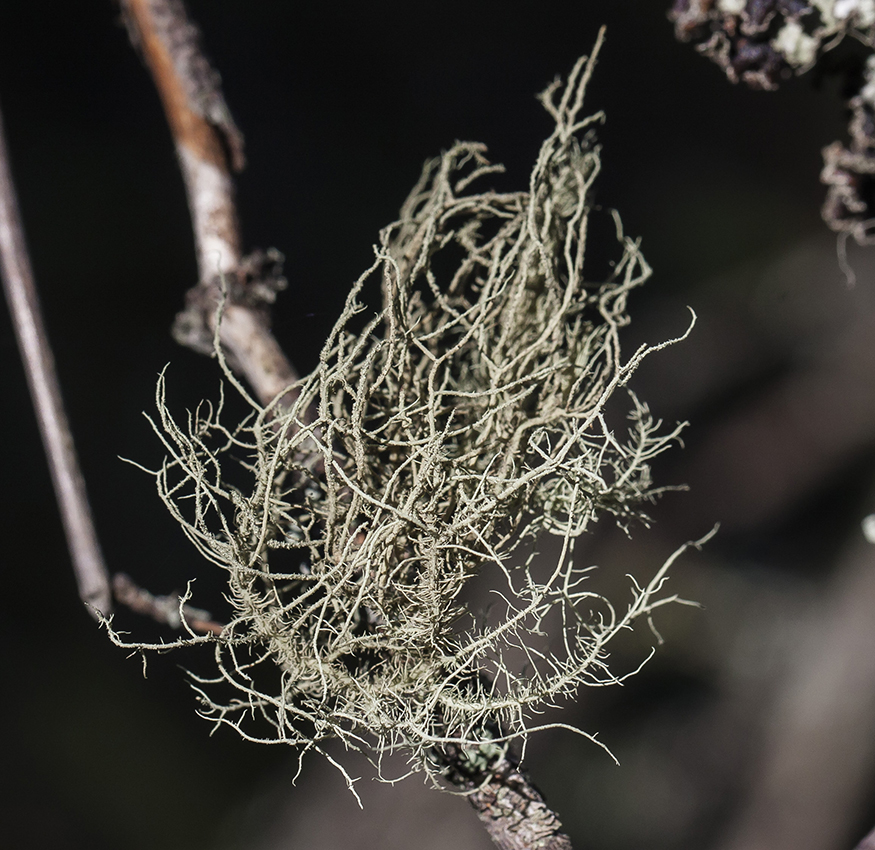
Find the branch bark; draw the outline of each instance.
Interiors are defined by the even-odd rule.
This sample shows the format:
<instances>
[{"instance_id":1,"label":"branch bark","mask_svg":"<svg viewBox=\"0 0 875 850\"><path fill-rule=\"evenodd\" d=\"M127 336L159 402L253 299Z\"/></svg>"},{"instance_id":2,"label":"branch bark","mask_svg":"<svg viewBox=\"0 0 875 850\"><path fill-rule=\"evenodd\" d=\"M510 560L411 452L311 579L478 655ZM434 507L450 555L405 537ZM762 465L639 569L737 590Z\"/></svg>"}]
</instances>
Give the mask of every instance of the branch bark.
<instances>
[{"instance_id":1,"label":"branch bark","mask_svg":"<svg viewBox=\"0 0 875 850\"><path fill-rule=\"evenodd\" d=\"M112 582L114 594L118 602L136 612L175 629L187 628L194 633L220 635L226 625L213 620L209 612L190 605L186 602L186 598L175 594L157 596L138 586L130 577L123 573L115 573Z\"/></svg>"},{"instance_id":2,"label":"branch bark","mask_svg":"<svg viewBox=\"0 0 875 850\"><path fill-rule=\"evenodd\" d=\"M572 850L571 840L563 832L558 816L548 807L539 791L533 786L526 775L512 762L505 760L492 774L487 784L471 794L469 800L492 840L502 850Z\"/></svg>"},{"instance_id":3,"label":"branch bark","mask_svg":"<svg viewBox=\"0 0 875 850\"><path fill-rule=\"evenodd\" d=\"M243 257L234 196L232 169L239 171L245 164L243 138L233 121L220 88L220 78L201 51L199 30L188 18L182 0L120 0L132 42L139 48L156 84L170 126L186 188L196 244L200 281L187 295L187 307L177 318L173 333L178 342L202 353L212 354L217 309L225 286L228 297L220 328L220 340L230 364L247 380L262 404L267 404L297 379L296 372L271 333L268 308L285 282L281 275L281 256L277 251L259 252Z\"/></svg>"},{"instance_id":4,"label":"branch bark","mask_svg":"<svg viewBox=\"0 0 875 850\"><path fill-rule=\"evenodd\" d=\"M44 323L28 254L10 166L2 118L0 113L0 267L5 291L60 511L81 599L94 617L111 614L112 606L108 573L99 545L84 483L62 399L53 356Z\"/></svg>"},{"instance_id":5,"label":"branch bark","mask_svg":"<svg viewBox=\"0 0 875 850\"><path fill-rule=\"evenodd\" d=\"M443 775L452 786L464 792L494 844L501 850L572 850L571 840L563 831L559 818L547 805L543 797L520 766L518 757L512 748L491 760L480 763L456 744L451 744L434 753L443 766ZM494 732L499 733L499 725L493 725Z\"/></svg>"}]
</instances>

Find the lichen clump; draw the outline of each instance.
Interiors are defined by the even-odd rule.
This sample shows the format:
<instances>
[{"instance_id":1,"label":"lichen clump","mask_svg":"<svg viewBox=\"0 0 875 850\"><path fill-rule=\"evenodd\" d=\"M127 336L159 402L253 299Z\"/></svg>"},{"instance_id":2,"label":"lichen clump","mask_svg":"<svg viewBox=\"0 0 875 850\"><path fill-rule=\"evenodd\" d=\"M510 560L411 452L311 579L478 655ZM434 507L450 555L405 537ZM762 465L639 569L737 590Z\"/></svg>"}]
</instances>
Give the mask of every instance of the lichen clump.
<instances>
[{"instance_id":1,"label":"lichen clump","mask_svg":"<svg viewBox=\"0 0 875 850\"><path fill-rule=\"evenodd\" d=\"M649 348L622 360L618 332L627 322L627 295L650 275L636 243L618 233L620 255L608 280L588 280L584 262L593 183L601 166L592 128L603 116L579 117L596 54L576 64L565 86L556 81L540 96L556 127L541 149L526 192L475 191L499 166L489 165L480 144L459 143L427 165L396 221L381 232L375 262L356 283L315 369L267 408L251 400L252 416L234 428L222 425L222 408L204 404L180 427L165 406L163 377L158 389L159 432L169 456L155 477L163 500L202 555L227 573L231 617L221 635L194 636L173 646L213 643L219 672L214 679L196 678L205 714L253 739L319 749L328 737L376 754L403 748L414 766L440 774L447 746L486 760L534 728L533 713L588 684L616 681L606 665L605 644L619 631L673 598L660 595L665 569L618 609L586 588L586 571L573 558L574 542L602 513L630 522L655 493L647 462L677 437L678 428L663 434L646 407L624 387ZM463 590L486 570L496 578L491 616L468 610ZM631 400L627 434L618 437L605 419L613 397ZM538 566L531 544L543 534L559 536L559 554L551 564ZM382 282L383 308L368 318L362 288L376 274ZM229 468L239 477L241 460L251 489L228 484ZM223 700L221 682L234 687L236 695ZM245 392L225 366L227 380ZM547 621L554 638L543 640Z\"/></svg>"}]
</instances>

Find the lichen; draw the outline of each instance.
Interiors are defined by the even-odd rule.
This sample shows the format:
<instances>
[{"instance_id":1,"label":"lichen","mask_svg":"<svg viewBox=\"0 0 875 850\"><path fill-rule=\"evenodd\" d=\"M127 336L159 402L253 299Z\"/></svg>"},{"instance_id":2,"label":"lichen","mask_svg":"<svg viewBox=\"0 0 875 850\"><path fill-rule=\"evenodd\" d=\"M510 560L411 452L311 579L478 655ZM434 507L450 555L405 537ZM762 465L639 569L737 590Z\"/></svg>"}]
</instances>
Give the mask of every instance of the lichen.
<instances>
[{"instance_id":1,"label":"lichen","mask_svg":"<svg viewBox=\"0 0 875 850\"><path fill-rule=\"evenodd\" d=\"M606 646L618 633L677 597L662 594L668 563L645 585L632 584L631 601L617 605L587 588L588 569L575 558L575 542L600 515L625 524L644 517L643 508L659 491L651 481L649 461L677 439L681 426L665 429L626 385L641 359L668 342L621 356L620 329L628 323L627 296L651 275L637 242L624 236L615 216L619 255L607 279L590 277L585 259L594 183L601 167L594 129L604 116L581 117L584 95L600 45L590 58L578 61L565 85L557 80L539 97L556 125L541 149L526 191L506 193L473 188L501 169L487 161L483 144L458 143L426 165L397 220L381 232L373 264L356 283L313 371L265 408L250 398L218 353L228 381L248 399L252 414L238 425L225 426L222 405L203 404L180 425L166 406L164 375L158 384L155 429L169 454L154 477L161 497L200 554L227 574L230 615L222 633L155 645L113 640L143 650L212 643L218 671L215 677L194 677L204 716L237 729L246 738L320 750L328 737L375 755L404 749L415 767L440 776L446 747L462 748L472 765L494 757L538 727L537 712L588 685L619 681L607 665ZM490 616L469 607L464 593L471 580L488 572L496 578ZM545 534L559 538L559 553L551 564L540 563L532 544ZM363 292L376 275L382 284L383 306L369 317ZM628 400L627 433L614 433L607 407ZM240 458L248 486L230 484L239 472Z\"/></svg>"}]
</instances>

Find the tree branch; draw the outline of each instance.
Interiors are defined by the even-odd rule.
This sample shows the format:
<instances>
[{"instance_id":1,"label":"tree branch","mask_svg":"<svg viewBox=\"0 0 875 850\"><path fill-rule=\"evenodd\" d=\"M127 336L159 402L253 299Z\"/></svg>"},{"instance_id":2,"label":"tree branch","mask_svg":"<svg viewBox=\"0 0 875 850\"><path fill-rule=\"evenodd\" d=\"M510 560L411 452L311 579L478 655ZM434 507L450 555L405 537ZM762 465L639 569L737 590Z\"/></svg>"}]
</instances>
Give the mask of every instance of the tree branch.
<instances>
[{"instance_id":1,"label":"tree branch","mask_svg":"<svg viewBox=\"0 0 875 850\"><path fill-rule=\"evenodd\" d=\"M512 761L505 759L492 773L487 783L469 796L469 800L494 843L501 850L572 850L571 841L563 831L558 817L547 805L539 792Z\"/></svg>"},{"instance_id":2,"label":"tree branch","mask_svg":"<svg viewBox=\"0 0 875 850\"><path fill-rule=\"evenodd\" d=\"M113 591L118 602L138 613L151 618L157 622L179 629L185 626L197 633L220 635L225 626L213 620L209 612L187 604L186 598L174 594L157 596L136 585L130 577L123 573L118 573L113 576Z\"/></svg>"},{"instance_id":3,"label":"tree branch","mask_svg":"<svg viewBox=\"0 0 875 850\"><path fill-rule=\"evenodd\" d=\"M161 97L184 178L196 244L200 282L187 294L187 307L177 318L173 333L178 342L203 353L212 354L216 312L224 285L229 295L220 326L220 340L230 364L249 382L262 404L267 404L298 378L295 371L271 333L268 308L285 282L281 275L281 256L277 251L257 252L243 258L231 169L240 170L244 166L243 137L232 120L220 88L220 78L201 51L199 30L188 18L182 0L120 0L131 39L141 51Z\"/></svg>"},{"instance_id":4,"label":"tree branch","mask_svg":"<svg viewBox=\"0 0 875 850\"><path fill-rule=\"evenodd\" d=\"M112 613L109 579L95 530L83 478L80 470L72 436L62 400L53 356L43 320L27 249L11 172L2 119L0 114L0 267L5 291L58 503L81 598L95 617Z\"/></svg>"}]
</instances>

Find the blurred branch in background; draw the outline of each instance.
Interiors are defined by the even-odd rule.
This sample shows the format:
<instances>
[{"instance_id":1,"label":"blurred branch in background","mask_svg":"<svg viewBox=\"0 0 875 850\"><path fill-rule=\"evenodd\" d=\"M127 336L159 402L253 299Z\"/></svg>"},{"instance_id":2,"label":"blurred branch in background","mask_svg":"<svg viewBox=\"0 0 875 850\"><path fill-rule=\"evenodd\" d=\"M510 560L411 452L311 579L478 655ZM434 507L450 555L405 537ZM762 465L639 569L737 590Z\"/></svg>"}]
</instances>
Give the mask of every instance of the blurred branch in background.
<instances>
[{"instance_id":1,"label":"blurred branch in background","mask_svg":"<svg viewBox=\"0 0 875 850\"><path fill-rule=\"evenodd\" d=\"M856 850L875 850L875 828L857 845Z\"/></svg>"},{"instance_id":2,"label":"blurred branch in background","mask_svg":"<svg viewBox=\"0 0 875 850\"><path fill-rule=\"evenodd\" d=\"M848 537L833 563L823 564L814 583L796 566L799 588L808 586L802 606L787 592L767 623L757 624L759 653L779 656L759 684L742 675L739 685L759 688L759 700L750 701L749 733L757 743L750 752L750 765L735 779L742 800L737 819L717 846L741 850L800 847L828 850L852 846L854 830L873 802L870 791L875 762L875 549L863 540L859 520L873 506L871 490L862 506L849 492L841 504L858 515L842 516L833 509L806 520L794 518L830 487L850 465L870 454L875 443L875 322L875 262L865 253L858 259L862 284L853 292L840 287L829 247L804 246L764 270L750 297L750 310L761 318L743 324L764 329L758 348L755 335L747 334L748 355L734 355L752 366L761 357L765 376L782 360L785 365L732 411L724 413L694 449L687 467L694 491L703 498L682 521L695 521L701 503L725 520L728 535L766 537L769 529L792 520L798 534L828 557L828 541L840 533ZM719 339L732 329L720 327L722 317L738 317L739 305L726 309L733 290L720 285L712 307L702 306L703 326ZM733 659L731 647L712 647L729 668L756 666L756 653ZM718 374L718 346L698 357L698 368L707 373L709 358ZM705 594L710 613L728 601ZM749 384L761 383L752 367ZM790 548L801 555L806 542Z\"/></svg>"},{"instance_id":3,"label":"blurred branch in background","mask_svg":"<svg viewBox=\"0 0 875 850\"><path fill-rule=\"evenodd\" d=\"M112 612L112 599L108 574L95 529L84 481L62 399L53 356L41 312L14 187L2 118L0 113L0 266L6 297L16 334L64 528L80 596L93 616L108 615Z\"/></svg>"},{"instance_id":4,"label":"blurred branch in background","mask_svg":"<svg viewBox=\"0 0 875 850\"><path fill-rule=\"evenodd\" d=\"M727 850L829 850L852 846L855 826L872 802L871 781L875 768L875 548L858 533L835 562L833 575L814 601L798 640L790 647L787 672L775 701L769 706L762 720L762 754L754 767L750 793L726 841L718 846Z\"/></svg>"}]
</instances>

